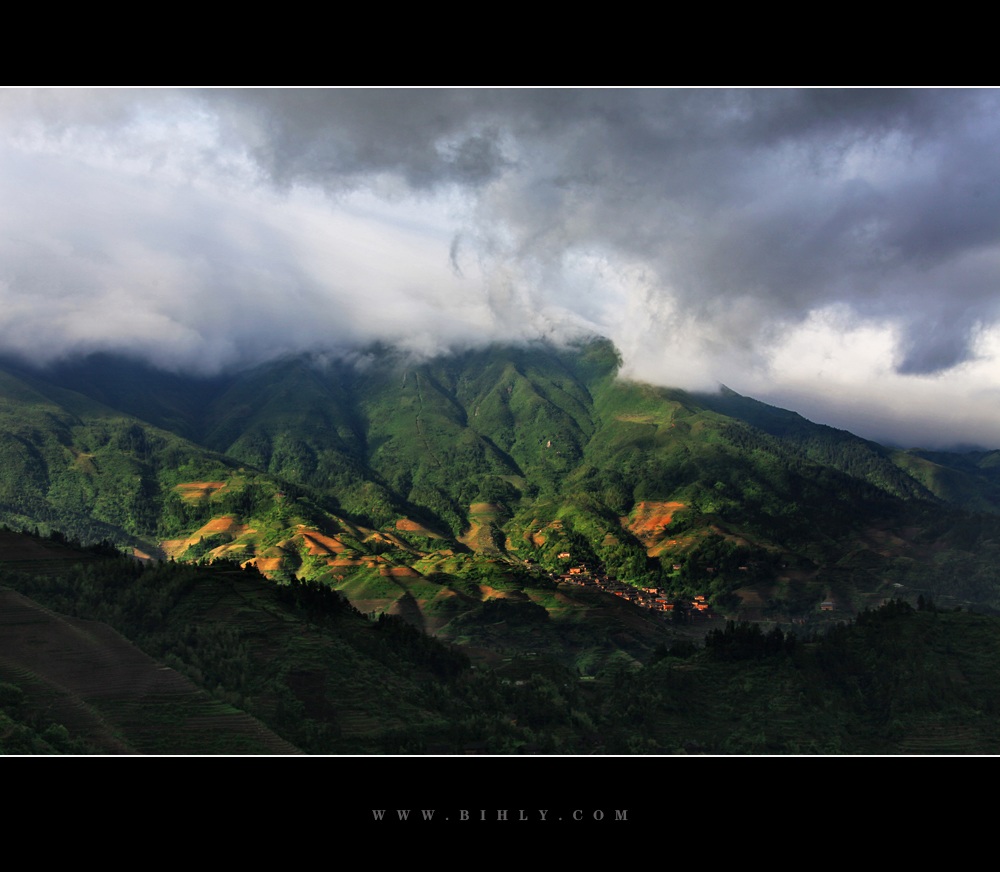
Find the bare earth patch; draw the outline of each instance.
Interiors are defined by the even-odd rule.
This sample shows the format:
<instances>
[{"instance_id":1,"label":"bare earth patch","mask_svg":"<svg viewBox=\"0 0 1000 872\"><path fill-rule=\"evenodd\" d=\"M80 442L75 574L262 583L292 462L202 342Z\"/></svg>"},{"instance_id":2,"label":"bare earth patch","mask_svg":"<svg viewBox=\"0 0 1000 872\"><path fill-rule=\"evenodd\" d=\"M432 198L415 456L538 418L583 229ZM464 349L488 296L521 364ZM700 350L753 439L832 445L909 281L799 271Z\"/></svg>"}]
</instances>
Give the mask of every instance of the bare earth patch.
<instances>
[{"instance_id":1,"label":"bare earth patch","mask_svg":"<svg viewBox=\"0 0 1000 872\"><path fill-rule=\"evenodd\" d=\"M167 556L162 549L155 549L151 548L148 550L141 549L137 547L133 547L132 552L133 556L144 563L148 563L157 560L162 560Z\"/></svg>"},{"instance_id":2,"label":"bare earth patch","mask_svg":"<svg viewBox=\"0 0 1000 872\"><path fill-rule=\"evenodd\" d=\"M466 545L476 552L493 552L497 550L488 532L488 525L496 519L498 512L498 507L493 504L482 502L471 504L469 509L470 527L462 535L458 537L458 541Z\"/></svg>"},{"instance_id":3,"label":"bare earth patch","mask_svg":"<svg viewBox=\"0 0 1000 872\"><path fill-rule=\"evenodd\" d=\"M685 504L674 501L642 501L635 506L631 515L620 519L622 526L631 532L646 546L649 556L658 556L665 546L666 529L670 523L676 511L685 508Z\"/></svg>"},{"instance_id":4,"label":"bare earth patch","mask_svg":"<svg viewBox=\"0 0 1000 872\"><path fill-rule=\"evenodd\" d=\"M484 601L491 598L498 599L503 599L510 598L508 591L496 589L488 585L480 584L479 588L482 600Z\"/></svg>"},{"instance_id":5,"label":"bare earth patch","mask_svg":"<svg viewBox=\"0 0 1000 872\"><path fill-rule=\"evenodd\" d=\"M410 532L431 539L440 539L444 538L441 534L411 519L403 518L396 521L395 528L402 532Z\"/></svg>"},{"instance_id":6,"label":"bare earth patch","mask_svg":"<svg viewBox=\"0 0 1000 872\"><path fill-rule=\"evenodd\" d=\"M377 531L365 540L365 542L376 542L387 543L401 550L407 551L411 553L416 553L413 548L395 534Z\"/></svg>"},{"instance_id":7,"label":"bare earth patch","mask_svg":"<svg viewBox=\"0 0 1000 872\"><path fill-rule=\"evenodd\" d=\"M531 532L526 534L527 538L537 547L542 547L548 539L549 535L557 535L562 529L562 524L561 520L555 520L548 522L543 522L535 517L528 526Z\"/></svg>"},{"instance_id":8,"label":"bare earth patch","mask_svg":"<svg viewBox=\"0 0 1000 872\"><path fill-rule=\"evenodd\" d=\"M162 550L167 557L179 557L189 546L189 540L183 539L175 539L173 540L163 540L160 544Z\"/></svg>"},{"instance_id":9,"label":"bare earth patch","mask_svg":"<svg viewBox=\"0 0 1000 872\"><path fill-rule=\"evenodd\" d=\"M176 485L174 489L179 493L182 498L187 501L197 501L209 497L213 494L226 487L226 482L216 482L196 481Z\"/></svg>"},{"instance_id":10,"label":"bare earth patch","mask_svg":"<svg viewBox=\"0 0 1000 872\"><path fill-rule=\"evenodd\" d=\"M246 525L239 523L233 516L223 516L211 520L192 535L196 542L198 538L220 533L227 533L238 536L255 531L250 528Z\"/></svg>"},{"instance_id":11,"label":"bare earth patch","mask_svg":"<svg viewBox=\"0 0 1000 872\"><path fill-rule=\"evenodd\" d=\"M240 523L232 516L223 516L210 521L189 537L185 539L164 540L160 544L164 554L169 557L179 558L189 547L196 544L202 539L216 534L225 533L237 537L257 531L245 525Z\"/></svg>"},{"instance_id":12,"label":"bare earth patch","mask_svg":"<svg viewBox=\"0 0 1000 872\"><path fill-rule=\"evenodd\" d=\"M330 555L339 554L347 549L341 541L335 537L328 536L314 530L302 529L299 534L302 538L307 548L310 555Z\"/></svg>"},{"instance_id":13,"label":"bare earth patch","mask_svg":"<svg viewBox=\"0 0 1000 872\"><path fill-rule=\"evenodd\" d=\"M383 565L379 567L379 572L381 576L392 577L420 577L420 573L411 567L405 566L393 566Z\"/></svg>"}]
</instances>

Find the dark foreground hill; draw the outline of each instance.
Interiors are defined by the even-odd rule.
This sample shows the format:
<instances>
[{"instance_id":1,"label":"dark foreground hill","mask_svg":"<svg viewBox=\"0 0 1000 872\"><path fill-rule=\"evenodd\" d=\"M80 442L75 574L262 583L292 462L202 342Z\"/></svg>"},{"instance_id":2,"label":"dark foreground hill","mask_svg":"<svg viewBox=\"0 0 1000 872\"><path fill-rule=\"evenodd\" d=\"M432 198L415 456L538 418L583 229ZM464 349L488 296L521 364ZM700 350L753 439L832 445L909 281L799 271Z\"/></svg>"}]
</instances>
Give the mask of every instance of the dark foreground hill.
<instances>
[{"instance_id":1,"label":"dark foreground hill","mask_svg":"<svg viewBox=\"0 0 1000 872\"><path fill-rule=\"evenodd\" d=\"M105 624L59 616L18 593L0 588L0 673L5 681L3 701L7 723L0 746L8 753L201 754L295 754L298 750L243 712L213 697L176 671L159 664ZM44 723L38 731L13 722L12 715L22 709L44 712Z\"/></svg>"},{"instance_id":2,"label":"dark foreground hill","mask_svg":"<svg viewBox=\"0 0 1000 872\"><path fill-rule=\"evenodd\" d=\"M917 609L898 599L820 632L727 622L708 632L703 646L681 638L662 645L644 667L611 664L592 677L573 672L546 658L523 653L494 668L474 668L465 656L392 617L369 618L351 607L337 592L313 582L274 585L254 571L229 566L195 567L168 563L145 569L130 559L104 558L4 571L0 602L0 748L4 753L449 754L994 754L1000 751L1000 618L940 609L921 598Z\"/></svg>"},{"instance_id":3,"label":"dark foreground hill","mask_svg":"<svg viewBox=\"0 0 1000 872\"><path fill-rule=\"evenodd\" d=\"M131 558L104 558L82 560L22 562L0 572L0 604L5 604L0 672L7 729L0 734L0 748L7 752L204 753L314 753L339 754L582 751L590 749L590 721L579 707L578 676L545 657L511 655L499 669L473 669L466 655L418 631L398 616L363 616L336 591L312 581L275 585L253 569L218 563L201 567L169 562L147 567Z\"/></svg>"}]
</instances>

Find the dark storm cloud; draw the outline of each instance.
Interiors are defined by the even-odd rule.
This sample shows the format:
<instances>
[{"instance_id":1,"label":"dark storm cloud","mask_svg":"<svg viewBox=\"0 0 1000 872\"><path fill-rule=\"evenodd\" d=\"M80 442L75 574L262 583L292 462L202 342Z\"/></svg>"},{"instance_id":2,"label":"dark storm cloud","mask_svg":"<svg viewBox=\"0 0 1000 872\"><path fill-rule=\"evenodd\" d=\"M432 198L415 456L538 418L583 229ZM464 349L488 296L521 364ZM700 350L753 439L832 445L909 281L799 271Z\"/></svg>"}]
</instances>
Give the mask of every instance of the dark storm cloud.
<instances>
[{"instance_id":1,"label":"dark storm cloud","mask_svg":"<svg viewBox=\"0 0 1000 872\"><path fill-rule=\"evenodd\" d=\"M474 91L374 90L297 90L249 89L202 92L201 96L221 115L229 142L242 149L277 183L315 183L334 190L368 183L372 175L383 173L398 175L412 189L426 189L445 182L477 186L495 178L505 164L498 143L500 131L489 123L489 97Z\"/></svg>"},{"instance_id":2,"label":"dark storm cloud","mask_svg":"<svg viewBox=\"0 0 1000 872\"><path fill-rule=\"evenodd\" d=\"M175 363L209 369L325 343L356 345L379 338L429 353L478 341L603 332L617 341L635 375L695 387L744 378L753 388L784 376L768 369L795 335L834 321L882 329L896 378L935 377L977 365L1000 316L1000 94L990 89L206 89L182 90L0 91L5 206L0 205L0 342L90 349L130 342ZM32 313L31 301L44 300L51 316L42 323ZM82 323L80 311L104 311L103 319Z\"/></svg>"}]
</instances>

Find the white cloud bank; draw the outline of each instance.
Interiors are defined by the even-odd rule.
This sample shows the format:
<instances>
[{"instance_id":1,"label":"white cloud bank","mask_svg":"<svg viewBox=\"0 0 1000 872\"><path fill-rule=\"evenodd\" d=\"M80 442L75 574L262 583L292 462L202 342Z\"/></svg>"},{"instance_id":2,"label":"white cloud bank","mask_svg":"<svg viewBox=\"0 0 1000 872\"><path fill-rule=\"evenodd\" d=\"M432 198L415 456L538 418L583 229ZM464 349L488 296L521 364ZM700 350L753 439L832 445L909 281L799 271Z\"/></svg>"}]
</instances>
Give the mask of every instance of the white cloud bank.
<instances>
[{"instance_id":1,"label":"white cloud bank","mask_svg":"<svg viewBox=\"0 0 1000 872\"><path fill-rule=\"evenodd\" d=\"M719 384L873 438L908 444L1000 443L1000 92L989 90L40 90L0 90L0 350L39 362L100 350L128 351L170 368L209 373L304 350L353 350L379 339L424 355L494 341L606 334L618 344L631 377L700 390Z\"/></svg>"}]
</instances>

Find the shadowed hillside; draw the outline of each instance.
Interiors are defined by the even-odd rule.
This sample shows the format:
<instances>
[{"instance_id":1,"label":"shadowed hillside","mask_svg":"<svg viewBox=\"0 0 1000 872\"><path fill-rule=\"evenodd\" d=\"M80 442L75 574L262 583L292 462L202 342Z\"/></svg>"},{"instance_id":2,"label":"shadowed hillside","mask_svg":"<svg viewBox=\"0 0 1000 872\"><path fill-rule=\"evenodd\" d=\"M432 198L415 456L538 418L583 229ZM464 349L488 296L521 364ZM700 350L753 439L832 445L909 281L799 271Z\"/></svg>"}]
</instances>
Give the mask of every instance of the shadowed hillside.
<instances>
[{"instance_id":1,"label":"shadowed hillside","mask_svg":"<svg viewBox=\"0 0 1000 872\"><path fill-rule=\"evenodd\" d=\"M715 624L700 642L678 636L656 648L643 668L622 659L586 676L538 652L524 650L473 668L461 652L435 641L399 618L363 616L330 587L298 580L281 586L232 565L201 567L167 564L145 569L129 558L103 557L83 562L41 560L33 569L3 570L0 591L0 752L19 754L257 754L328 753L339 754L994 754L1000 747L995 715L1000 703L1000 625L995 617L942 609L920 596L916 609L900 599L860 613L855 620L814 629L729 621ZM553 612L530 599L491 598L465 621L505 641L543 638ZM514 628L536 636L509 636Z\"/></svg>"},{"instance_id":2,"label":"shadowed hillside","mask_svg":"<svg viewBox=\"0 0 1000 872\"><path fill-rule=\"evenodd\" d=\"M281 754L298 753L296 749L249 716L212 697L176 671L159 664L105 624L58 616L16 592L0 588L0 675L30 697L32 708L44 709L45 716L88 751L110 754ZM9 749L19 749L9 738L3 744Z\"/></svg>"}]
</instances>

